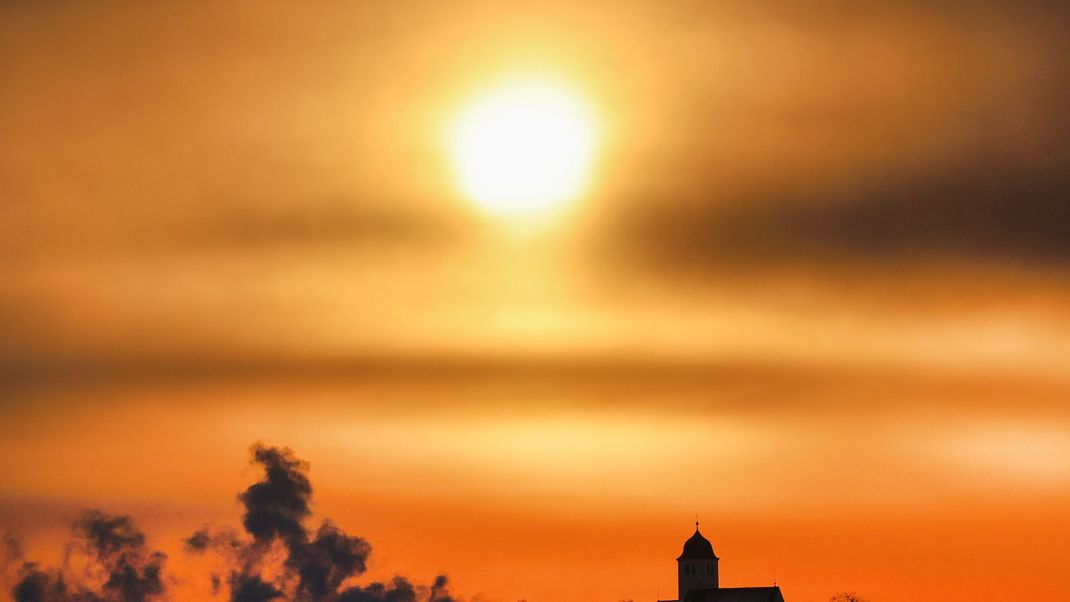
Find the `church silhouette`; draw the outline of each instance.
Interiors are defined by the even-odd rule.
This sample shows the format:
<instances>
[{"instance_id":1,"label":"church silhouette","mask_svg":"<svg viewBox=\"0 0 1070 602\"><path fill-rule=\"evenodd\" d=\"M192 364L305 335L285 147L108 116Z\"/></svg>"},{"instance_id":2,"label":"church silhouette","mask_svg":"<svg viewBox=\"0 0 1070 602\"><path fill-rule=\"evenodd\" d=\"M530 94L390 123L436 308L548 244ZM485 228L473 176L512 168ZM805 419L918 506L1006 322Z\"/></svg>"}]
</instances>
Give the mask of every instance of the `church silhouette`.
<instances>
[{"instance_id":1,"label":"church silhouette","mask_svg":"<svg viewBox=\"0 0 1070 602\"><path fill-rule=\"evenodd\" d=\"M723 588L719 586L718 558L715 554L711 543L700 533L697 521L695 533L684 543L682 554L677 558L678 566L678 600L661 600L657 602L785 602L780 588L776 585L765 587L747 587Z\"/></svg>"}]
</instances>

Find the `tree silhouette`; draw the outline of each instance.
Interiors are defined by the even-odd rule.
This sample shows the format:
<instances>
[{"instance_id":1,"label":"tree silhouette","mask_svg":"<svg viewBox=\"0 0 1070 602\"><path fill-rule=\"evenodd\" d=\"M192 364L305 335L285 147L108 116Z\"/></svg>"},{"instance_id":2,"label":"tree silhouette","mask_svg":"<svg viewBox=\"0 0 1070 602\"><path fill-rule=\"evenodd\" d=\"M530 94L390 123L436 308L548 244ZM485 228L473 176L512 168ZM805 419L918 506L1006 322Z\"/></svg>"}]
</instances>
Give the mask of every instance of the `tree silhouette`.
<instances>
[{"instance_id":1,"label":"tree silhouette","mask_svg":"<svg viewBox=\"0 0 1070 602\"><path fill-rule=\"evenodd\" d=\"M852 591L853 592L844 592L837 594L830 598L829 602L869 602L869 600Z\"/></svg>"}]
</instances>

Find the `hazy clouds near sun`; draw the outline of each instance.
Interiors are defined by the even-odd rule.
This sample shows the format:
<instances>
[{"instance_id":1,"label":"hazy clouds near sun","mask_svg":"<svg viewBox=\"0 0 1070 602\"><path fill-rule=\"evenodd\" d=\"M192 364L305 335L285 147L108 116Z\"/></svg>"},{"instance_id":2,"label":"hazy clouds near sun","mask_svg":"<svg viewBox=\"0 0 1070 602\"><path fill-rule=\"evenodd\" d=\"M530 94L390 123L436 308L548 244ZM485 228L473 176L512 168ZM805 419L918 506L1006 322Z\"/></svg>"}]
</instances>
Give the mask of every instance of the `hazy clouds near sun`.
<instances>
[{"instance_id":1,"label":"hazy clouds near sun","mask_svg":"<svg viewBox=\"0 0 1070 602\"><path fill-rule=\"evenodd\" d=\"M983 327L1006 331L1045 357L1064 346L1067 333L1048 327L1063 316L1067 246L1066 62L1059 53L1063 10L1053 5L1010 10L978 2L939 8L908 4L871 7L785 3L710 7L705 3L519 6L509 10L475 2L462 17L435 4L317 10L71 5L57 12L25 4L3 8L4 122L2 231L4 362L10 366L117 356L337 356L380 353L611 352L810 354L789 348L800 336L849 357L865 346L906 356L941 346L978 348L973 320L956 326L962 310L984 310ZM517 68L569 78L602 114L608 132L589 197L541 238L511 239L459 197L443 156L441 129L461 98ZM885 328L889 314L920 313L922 345ZM873 337L839 332L844 320ZM587 332L580 348L560 333Z\"/></svg>"}]
</instances>

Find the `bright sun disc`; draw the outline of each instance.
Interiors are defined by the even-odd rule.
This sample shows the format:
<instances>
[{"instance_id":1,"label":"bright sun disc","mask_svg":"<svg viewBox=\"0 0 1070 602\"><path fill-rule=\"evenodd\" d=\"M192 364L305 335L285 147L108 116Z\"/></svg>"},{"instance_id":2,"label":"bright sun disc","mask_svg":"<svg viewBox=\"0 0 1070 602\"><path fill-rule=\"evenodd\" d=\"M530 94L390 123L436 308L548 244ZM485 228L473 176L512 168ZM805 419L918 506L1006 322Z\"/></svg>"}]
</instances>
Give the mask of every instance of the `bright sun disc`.
<instances>
[{"instance_id":1,"label":"bright sun disc","mask_svg":"<svg viewBox=\"0 0 1070 602\"><path fill-rule=\"evenodd\" d=\"M595 142L593 119L583 103L564 89L546 84L527 83L504 86L481 97L459 114L449 134L450 153L463 193L487 211L498 214L525 215L552 210L578 197L583 191L590 168Z\"/></svg>"}]
</instances>

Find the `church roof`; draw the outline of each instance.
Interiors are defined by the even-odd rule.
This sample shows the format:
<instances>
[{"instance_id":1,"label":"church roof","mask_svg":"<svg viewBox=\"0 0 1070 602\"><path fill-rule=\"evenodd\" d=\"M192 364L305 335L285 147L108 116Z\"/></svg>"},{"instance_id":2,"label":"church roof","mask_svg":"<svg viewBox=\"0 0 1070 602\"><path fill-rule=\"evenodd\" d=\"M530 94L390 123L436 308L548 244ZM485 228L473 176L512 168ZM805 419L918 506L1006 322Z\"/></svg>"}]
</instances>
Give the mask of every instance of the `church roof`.
<instances>
[{"instance_id":1,"label":"church roof","mask_svg":"<svg viewBox=\"0 0 1070 602\"><path fill-rule=\"evenodd\" d=\"M711 543L700 533L696 522L696 532L685 542L681 556L676 560L716 559Z\"/></svg>"},{"instance_id":2,"label":"church roof","mask_svg":"<svg viewBox=\"0 0 1070 602\"><path fill-rule=\"evenodd\" d=\"M769 587L747 587L692 590L688 591L684 602L784 602L784 598L778 585Z\"/></svg>"}]
</instances>

